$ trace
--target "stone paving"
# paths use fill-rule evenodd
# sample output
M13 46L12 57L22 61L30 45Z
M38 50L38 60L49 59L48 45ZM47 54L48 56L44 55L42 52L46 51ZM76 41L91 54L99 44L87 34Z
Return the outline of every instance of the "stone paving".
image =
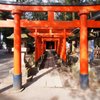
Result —
M96 89L95 91L91 89L83 90L80 89L80 87L76 88L63 87L62 83L61 78L58 71L55 69L57 69L56 65L55 67L49 66L49 68L47 68L41 69L37 75L33 77L33 78L32 82L24 83L22 84L26 87L25 88L22 92L17 92L13 91L12 81L12 77L11 73L9 76L9 68L10 70L13 66L13 59L12 55L6 54L6 52L2 52L1 54L0 52L0 81L1 79L0 86L0 100L100 100L100 88ZM4 71L5 71L5 73L1 73ZM2 59L1 57L2 55Z
M8 76L9 75L9 71L13 66L13 54L10 54L6 51L8 50L0 50L0 80Z

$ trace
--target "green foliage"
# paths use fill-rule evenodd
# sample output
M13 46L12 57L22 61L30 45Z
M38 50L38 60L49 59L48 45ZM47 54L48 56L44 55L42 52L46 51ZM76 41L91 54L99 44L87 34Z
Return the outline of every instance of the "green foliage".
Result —
M11 18L11 13L9 12L3 11L5 12L0 13L0 19L6 20L7 19Z
M71 0L65 0L66 5L67 4L71 4Z
M48 17L47 12L27 12L23 13L22 17L23 19L34 20L47 20Z
M16 0L16 2L25 2L27 0Z

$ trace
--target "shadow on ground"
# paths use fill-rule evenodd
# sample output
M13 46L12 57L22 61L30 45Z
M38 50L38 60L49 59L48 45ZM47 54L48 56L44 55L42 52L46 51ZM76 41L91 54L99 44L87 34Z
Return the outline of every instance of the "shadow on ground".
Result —
M1 54L0 55L0 63L4 64L5 63L11 60L12 57L13 59L13 54L5 53Z
M32 84L45 75L49 73L56 68L53 68L49 70L36 77L32 79L32 81L25 83L24 86L26 88Z
M10 85L5 87L1 89L0 88L0 93L4 92L12 88L13 86L14 85ZM9 98L9 100L10 100L10 99Z

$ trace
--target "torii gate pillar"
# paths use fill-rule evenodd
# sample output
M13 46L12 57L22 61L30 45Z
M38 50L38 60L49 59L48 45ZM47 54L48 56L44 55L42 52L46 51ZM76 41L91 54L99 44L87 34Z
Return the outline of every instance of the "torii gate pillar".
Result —
M22 79L21 64L21 33L20 22L21 12L18 10L13 10L12 12L14 15L14 25L15 23L14 28L14 64L13 79L13 85L14 89L19 90L22 88Z
M86 11L82 11L79 13L80 17L80 84L82 89L87 89L89 85L88 72L88 40L87 25L87 16L88 12Z

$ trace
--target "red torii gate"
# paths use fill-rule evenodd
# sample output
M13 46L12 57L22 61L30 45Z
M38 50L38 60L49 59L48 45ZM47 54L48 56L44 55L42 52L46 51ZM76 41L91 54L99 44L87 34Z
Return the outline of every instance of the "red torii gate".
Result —
M60 29L56 30L58 29L55 30L51 29L46 30L44 29L43 30L41 29L42 30L38 29L40 30L35 29L35 31L31 29L28 29L32 32L28 34L33 37L34 37L36 42L36 46L34 47L36 47L35 52L35 61L39 61L38 60L40 57L44 52L46 48L44 47L46 47L46 43L44 42L49 41L54 41L55 45L55 49L58 54L58 56L59 54L62 60L66 62L66 38L72 34L71 31L63 29L64 30ZM43 31L45 30L45 31L46 32L41 32ZM47 31L49 30L49 32Z
M30 28L28 29L33 28L31 32L33 37L35 37L36 42L35 59L37 61L44 51L45 49L45 45L43 45L44 41L48 41L50 40L54 41L58 41L58 43L55 48L57 52L63 60L66 60L65 54L66 56L65 47L66 39L69 35L71 33L67 30L69 29L79 27L80 29L80 84L82 88L87 88L88 86L88 41L87 36L88 38L87 29L88 28L99 28L100 26L100 21L90 20L88 20L87 16L90 11L94 12L95 11L100 11L100 5L84 6L30 6L22 5L24 6L18 5L12 5L0 4L0 10L3 11L11 11L14 16L14 20L0 20L0 27L14 27L14 63L13 82L13 87L18 90L22 88L22 84L21 67L21 31L20 29L21 27ZM26 11L31 11L40 12L44 11L48 12L48 20L46 21L30 21L21 19L21 13L24 12L28 12ZM66 21L54 21L54 12L78 12L80 17L80 20ZM41 32L42 32L41 29L47 29L51 32L44 33L43 36L40 32ZM63 29L62 30L58 36L58 31L59 29ZM42 52L38 51L40 50L39 46L42 46ZM53 31L53 30L55 30L54 34ZM61 51L59 48L61 48L62 47ZM40 31L39 33L38 31L40 30ZM62 36L59 35L63 34L62 35ZM34 30L36 31L33 31Z

